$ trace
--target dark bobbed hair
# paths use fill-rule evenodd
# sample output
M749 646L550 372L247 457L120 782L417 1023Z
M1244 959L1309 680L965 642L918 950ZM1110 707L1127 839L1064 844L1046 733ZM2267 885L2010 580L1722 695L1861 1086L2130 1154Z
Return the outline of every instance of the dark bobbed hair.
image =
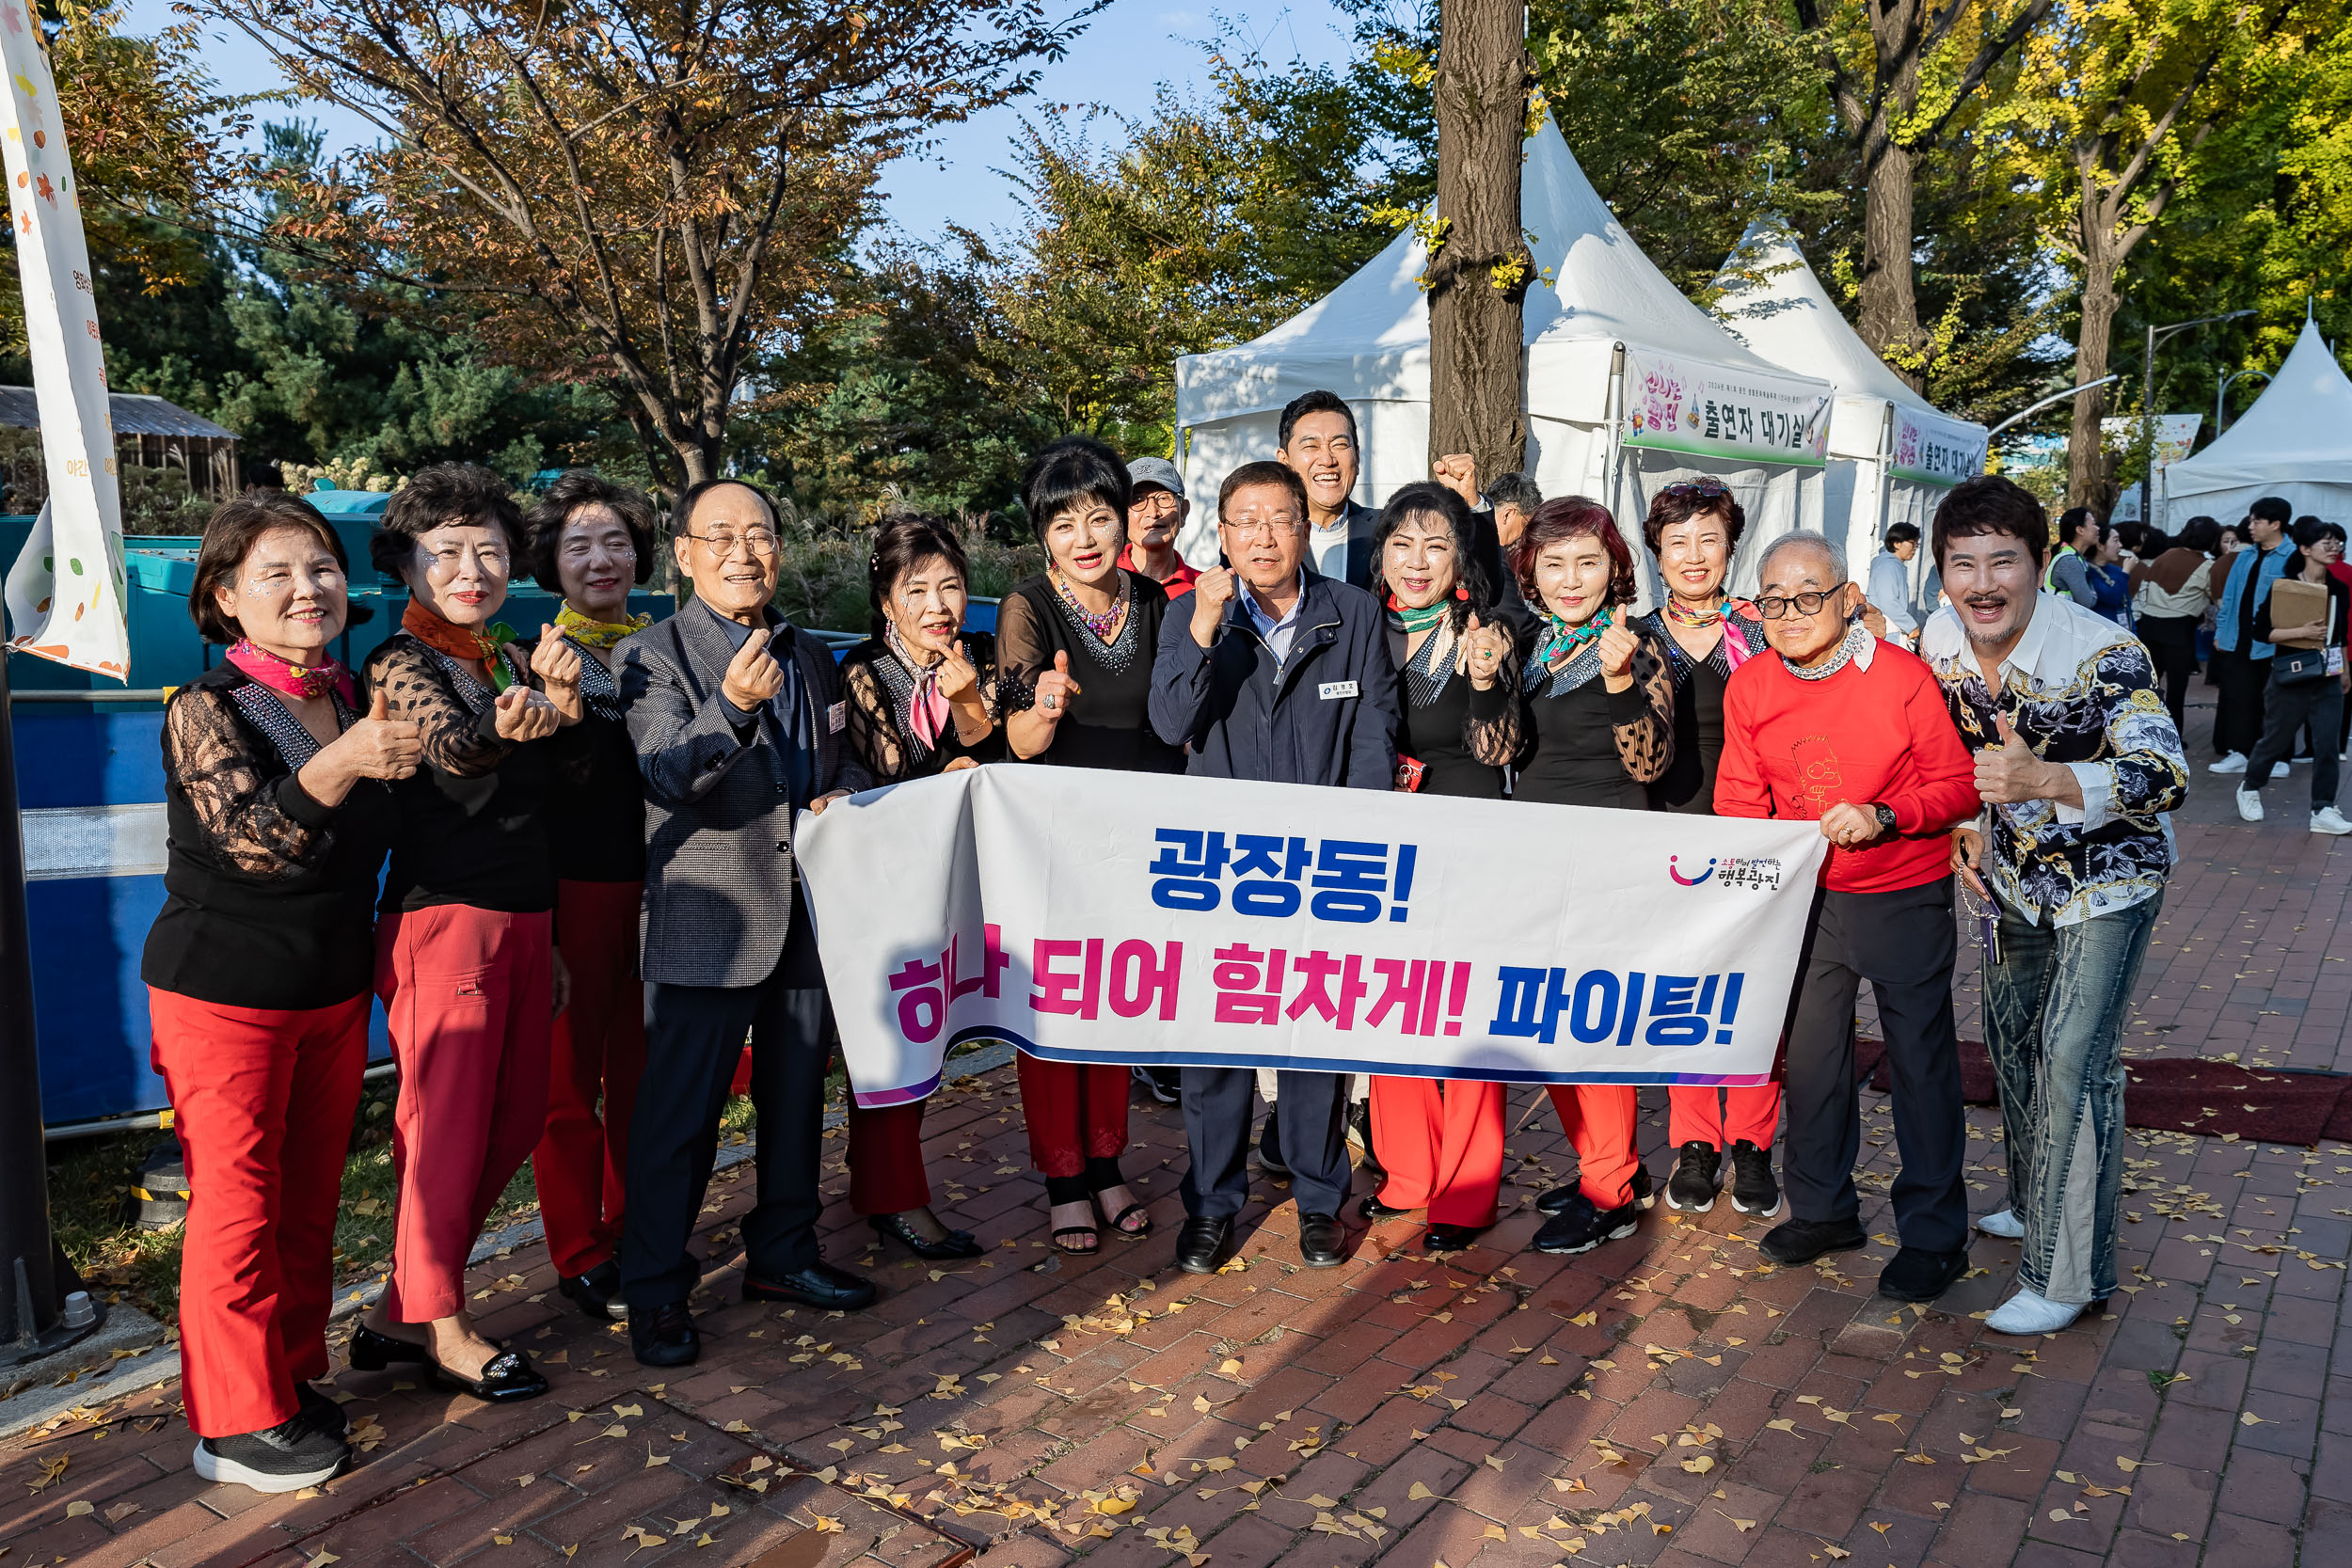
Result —
M1525 601L1532 606L1542 605L1534 582L1534 566L1545 547L1580 536L1591 535L1599 542L1612 563L1607 603L1612 607L1631 604L1636 596L1633 556L1611 513L1600 503L1582 495L1549 499L1535 511L1511 553L1510 565Z
M1120 516L1121 531L1132 496L1132 483L1125 463L1112 447L1093 437L1075 434L1057 437L1039 449L1025 467L1021 482L1023 503L1035 537L1042 543L1049 523L1074 505L1089 501L1105 505Z
M1643 524L1643 536L1652 556L1658 555L1664 530L1709 513L1723 516L1728 535L1726 554L1735 554L1746 525L1744 510L1726 486L1723 495L1703 495L1686 489L1674 493L1663 490L1654 499Z
M518 562L528 559L530 541L522 514L503 478L478 465L451 462L430 466L416 473L393 494L370 542L371 562L381 575L398 579L412 561L416 543L423 534L449 524L497 527L507 541L512 557Z
M2045 561L2050 546L2049 523L2043 506L2029 491L2001 475L1981 475L1963 481L1953 488L1939 505L1931 523L1931 554L1940 572L1951 539L1995 533L2010 534L2022 542L2038 567Z
M2340 542L2346 541L2346 532L2343 527L2312 515L2296 519L2292 531L2293 540L2299 553L2324 538L2332 537Z
M2285 526L2293 516L2292 506L2285 499L2273 496L2259 499L2249 505L2248 512L2249 517L2259 517Z
M1382 509L1371 546L1373 591L1385 603L1389 590L1381 572L1386 542L1408 519L1441 516L1453 537L1458 584L1468 594L1451 601L1451 618L1457 632L1464 627L1470 613L1478 613L1483 623L1491 621L1494 591L1475 552L1470 547L1472 518L1469 507L1454 491L1436 483L1424 481L1406 484L1398 490Z
M564 472L548 488L526 517L526 526L530 540L530 563L535 581L551 593L562 594L557 553L564 529L576 512L593 503L611 507L629 534L635 557L634 582L644 585L651 577L659 528L650 499L632 487L617 484L587 469Z
M1335 393L1322 388L1301 394L1285 405L1279 416L1278 429L1278 449L1287 449L1295 426L1299 419L1311 414L1335 412L1346 418L1351 441L1361 445L1356 419L1348 404Z
M1288 466L1273 460L1258 460L1241 466L1227 476L1220 485L1217 500L1217 518L1221 527L1230 498L1240 489L1271 485L1288 490L1297 506L1302 527L1309 520L1309 499L1303 480Z
M964 580L968 594L970 576L966 551L955 530L944 519L926 514L901 513L886 515L878 527L868 564L871 635L882 637L887 624L884 602L900 578L924 562L935 558L945 559Z
M2208 555L2214 554L2219 549L2222 528L2217 519L2207 515L2191 517L2184 526L2174 541L2177 546Z
M1544 499L1539 488L1531 477L1521 472L1507 472L1497 476L1484 486L1486 499L1493 507L1511 506L1529 515L1543 503Z
M1907 521L1899 521L1889 526L1883 538L1883 543L1887 546L1918 541L1922 534L1916 524Z
M781 531L784 525L784 512L776 498L760 484L741 477L723 476L697 482L687 487L680 495L672 514L673 535L690 531L694 512L703 498L723 487L734 486L750 492L761 501L768 515L771 528Z
M308 502L282 490L255 489L219 506L206 522L188 594L189 612L202 639L225 646L239 641L244 634L237 619L220 610L215 590L232 579L258 539L274 531L294 528L310 532L331 552L339 567L348 574L349 562L340 537L323 515Z

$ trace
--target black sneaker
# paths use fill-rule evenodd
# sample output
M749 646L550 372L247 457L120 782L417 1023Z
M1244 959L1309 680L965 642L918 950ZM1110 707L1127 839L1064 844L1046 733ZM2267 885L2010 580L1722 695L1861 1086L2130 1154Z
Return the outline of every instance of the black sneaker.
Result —
M1180 1069L1174 1068L1136 1066L1132 1069L1133 1076L1159 1103L1172 1105L1181 1103L1181 1084Z
M1678 1212L1708 1212L1713 1206L1722 1161L1721 1153L1713 1144L1693 1140L1681 1146L1677 1165L1667 1184L1665 1196L1669 1208Z
M346 1442L320 1432L298 1416L272 1428L247 1433L200 1440L194 1454L194 1468L207 1481L237 1483L265 1494L286 1493L323 1483L340 1473L352 1457Z
M1259 1157L1262 1167L1270 1175L1281 1178L1289 1178L1292 1172L1283 1160L1280 1147L1278 1115L1270 1108L1263 1123L1259 1143Z
M1894 1301L1922 1303L1933 1301L1967 1273L1969 1259L1966 1248L1943 1253L1902 1245L1883 1269L1877 1290L1879 1295Z
M1549 1215L1556 1215L1569 1208L1581 1192L1579 1184L1572 1183L1545 1191L1535 1201L1537 1212ZM1637 1163L1630 1183L1632 1206L1645 1212L1655 1206L1656 1199L1654 1180L1645 1165Z
M1732 1164L1731 1202L1738 1212L1768 1218L1780 1211L1782 1195L1773 1172L1770 1152L1746 1140L1738 1140L1729 1151Z
M307 1382L298 1382L294 1385L299 1403L296 1418L327 1436L342 1439L348 1430L349 1420L341 1404Z
M1545 1223L1533 1240L1534 1250L1553 1254L1578 1254L1589 1251L1605 1242L1629 1236L1637 1229L1642 1207L1635 1200L1605 1212L1600 1211L1580 1191L1565 1209Z
M1857 1220L1811 1222L1792 1218L1769 1231L1759 1243L1759 1250L1770 1262L1786 1267L1805 1264L1831 1252L1859 1249L1867 1244L1868 1239Z

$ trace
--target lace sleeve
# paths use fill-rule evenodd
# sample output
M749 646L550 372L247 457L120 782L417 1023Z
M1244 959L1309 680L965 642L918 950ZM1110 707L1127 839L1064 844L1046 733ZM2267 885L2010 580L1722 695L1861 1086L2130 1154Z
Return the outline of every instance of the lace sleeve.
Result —
M1472 687L1464 729L1465 748L1477 762L1497 768L1509 766L1519 750L1523 731L1518 658L1512 657L1502 659L1491 687L1483 692Z
M1612 694L1612 717L1613 738L1623 766L1633 780L1647 784L1662 777L1673 760L1674 682L1669 659L1651 636L1645 635L1634 656L1631 671L1635 685L1627 694ZM1639 713L1627 712L1628 699L1639 702Z
M516 747L496 735L494 710L486 708L479 716L468 707L422 643L405 636L389 639L371 655L365 666L369 699L377 689L386 691L389 717L417 721L425 762L436 770L457 779L482 777L495 771Z
M868 658L856 658L844 662L843 676L847 707L847 729L851 749L866 765L877 785L899 782L908 775L908 764L888 697Z
M1033 604L1025 594L1014 593L1001 601L995 643L998 716L1028 711L1034 701L1034 683L1039 674L1053 666L1055 651L1049 644L1037 619Z
M331 847L330 813L310 800L290 775L274 771L279 762L239 720L233 704L215 689L188 688L176 694L168 706L163 735L163 763L166 776L186 800L204 840L203 851L228 870L260 881L286 880L316 866ZM306 807L310 821L292 814Z
M983 710L993 725L1002 728L1003 707L1000 689L999 660L995 640L987 633L967 633L964 640L966 655L974 663L977 673Z

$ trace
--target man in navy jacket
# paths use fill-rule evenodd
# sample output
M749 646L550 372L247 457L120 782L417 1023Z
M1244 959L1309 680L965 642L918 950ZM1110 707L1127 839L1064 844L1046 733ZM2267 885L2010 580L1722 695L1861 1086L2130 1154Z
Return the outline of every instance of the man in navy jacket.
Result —
M1229 565L1207 572L1166 613L1153 669L1149 714L1162 739L1189 747L1188 772L1205 776L1382 790L1394 787L1396 679L1379 605L1363 590L1319 576L1305 566L1308 497L1298 475L1279 463L1257 461L1229 475L1218 496L1219 543ZM1192 1163L1183 1186L1187 1216L1175 1251L1179 1266L1196 1274L1215 1271L1231 1246L1235 1217L1248 1197L1246 1169L1254 1075L1248 1069L1183 1068L1184 1108ZM1301 1258L1309 1266L1334 1266L1343 1259L1344 1230L1338 1216L1352 1179L1343 1142L1348 1077L1336 1072L1282 1071L1276 1113L1298 1208Z

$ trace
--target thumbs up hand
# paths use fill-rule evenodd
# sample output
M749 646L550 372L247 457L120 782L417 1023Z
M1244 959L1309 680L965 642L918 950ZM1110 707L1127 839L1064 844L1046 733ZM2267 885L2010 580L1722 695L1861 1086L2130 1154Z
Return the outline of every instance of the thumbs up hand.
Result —
M1996 708L1994 715L1997 742L1978 752L1975 761L1975 785L1981 800L1994 803L2015 803L2059 798L2062 789L2052 781L2053 766L2042 762L2003 712Z
M1067 651L1056 653L1054 668L1039 676L1035 686L1035 707L1050 722L1056 722L1069 712L1071 699L1080 694L1082 688L1070 675Z
M412 775L422 758L420 728L413 721L390 718L388 694L382 685L374 688L368 714L358 719L321 753L340 752L339 761L356 777L396 779Z
M1485 691L1492 687L1502 663L1511 654L1512 641L1507 629L1500 626L1484 626L1474 612L1468 620L1464 637L1467 668L1474 689Z

